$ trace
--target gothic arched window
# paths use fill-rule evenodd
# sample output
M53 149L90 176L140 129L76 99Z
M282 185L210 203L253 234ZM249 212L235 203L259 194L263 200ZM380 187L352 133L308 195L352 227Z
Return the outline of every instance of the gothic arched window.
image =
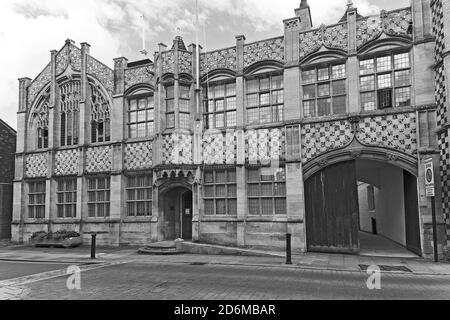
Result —
M79 132L79 106L81 83L78 81L73 81L65 84L60 87L60 142L61 146L69 146L78 144Z
M104 97L99 88L91 85L91 98L91 143L105 142L110 141L110 109L108 101Z
M39 105L33 113L32 115L34 123L34 127L36 131L37 149L43 149L48 148L49 136L49 96L43 98Z

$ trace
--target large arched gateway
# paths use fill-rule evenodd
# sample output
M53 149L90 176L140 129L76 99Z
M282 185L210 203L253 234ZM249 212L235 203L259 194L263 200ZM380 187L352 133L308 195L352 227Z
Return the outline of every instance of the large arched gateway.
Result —
M311 251L320 251L366 253L389 255L403 255L408 254L406 248L417 255L421 255L421 245L419 221L419 205L417 179L413 174L399 167L387 162L359 158L329 165L314 174L306 180L305 186L307 248Z

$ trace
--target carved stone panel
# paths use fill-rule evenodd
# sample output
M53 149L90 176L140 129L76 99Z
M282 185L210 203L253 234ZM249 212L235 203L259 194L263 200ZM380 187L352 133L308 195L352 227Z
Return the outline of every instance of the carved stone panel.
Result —
M350 122L345 120L340 121L336 121L320 123L306 124L302 126L301 138L302 142L302 161L305 163L325 153L338 149L343 148L350 144L354 137L352 130L352 126Z
M85 160L86 167L85 169L87 173L95 173L110 172L112 169L112 147L108 146L102 147L96 147L88 148L86 152L86 162Z
M59 151L55 153L54 168L54 174L62 176L63 175L76 175L78 172L78 152L75 148L71 150L63 151Z
M235 71L237 70L237 53L236 48L230 48L228 49L220 50L203 54L201 56L200 66L201 74L205 74L213 70L218 69L227 69Z
M415 113L407 113L403 114L399 114L368 117L363 119L359 124L359 129L356 137L363 145L380 147L397 150L412 155L416 155L417 149L417 132L416 117Z
M144 142L140 143L133 143L126 145L125 152L125 168L128 170L136 170L151 169L153 164L152 142Z
M273 60L281 62L284 62L284 38L270 39L272 40L263 41L247 45L244 48L244 67L247 67L257 62L265 60Z
M133 68L125 70L125 90L126 90L135 85L144 83L147 84L153 83L154 80L153 67L149 66L143 66L145 67L141 67Z
M204 163L208 165L219 164L235 164L237 155L237 136L236 132L229 132L223 133L206 133L203 137L203 159Z
M25 161L26 165L25 166L25 176L28 178L42 178L47 176L48 174L48 154L46 153L38 153L36 154L31 154L26 156Z
M192 164L193 160L192 146L192 136L185 134L170 134L163 136L162 144L162 152L163 164Z

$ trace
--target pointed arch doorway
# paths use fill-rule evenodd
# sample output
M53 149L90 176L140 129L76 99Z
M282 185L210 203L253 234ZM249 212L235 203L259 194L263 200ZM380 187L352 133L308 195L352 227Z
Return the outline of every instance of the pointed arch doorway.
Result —
M189 241L192 241L192 229L193 207L193 195L192 190L184 186L175 186L161 194L160 201L161 206L160 211L163 217L162 234L164 240L175 240L179 238Z

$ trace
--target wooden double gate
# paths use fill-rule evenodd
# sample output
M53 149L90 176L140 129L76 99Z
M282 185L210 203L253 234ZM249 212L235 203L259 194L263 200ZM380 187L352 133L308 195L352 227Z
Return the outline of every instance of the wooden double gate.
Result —
M336 164L325 168L308 179L305 184L307 251L328 252L358 253L360 249L359 238L359 207L356 168L356 161L349 161ZM420 255L420 238L417 191L417 178L404 170L405 198L405 212L407 248Z

